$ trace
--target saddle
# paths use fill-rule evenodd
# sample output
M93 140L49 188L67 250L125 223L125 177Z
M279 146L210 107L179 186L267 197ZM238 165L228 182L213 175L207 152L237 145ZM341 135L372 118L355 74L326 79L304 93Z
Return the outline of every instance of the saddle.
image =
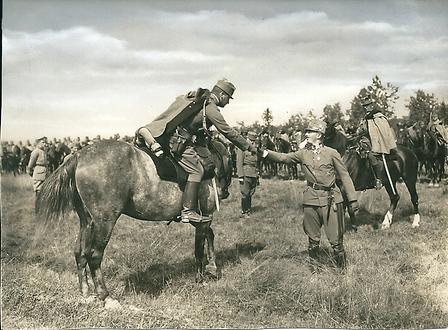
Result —
M165 156L160 158L154 155L147 146L142 146L137 144L133 144L136 148L141 150L147 154L152 160L156 168L157 173L161 180L178 183L180 190L183 191L185 187L187 181L188 175L186 171L179 165L169 153L165 153Z

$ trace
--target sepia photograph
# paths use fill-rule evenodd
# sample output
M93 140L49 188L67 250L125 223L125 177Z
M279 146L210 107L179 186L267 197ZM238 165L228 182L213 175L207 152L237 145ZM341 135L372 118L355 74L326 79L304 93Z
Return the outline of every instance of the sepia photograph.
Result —
M2 4L1 205L1 329L436 329L448 327L448 1L442 0L257 0L89 0L3 0Z

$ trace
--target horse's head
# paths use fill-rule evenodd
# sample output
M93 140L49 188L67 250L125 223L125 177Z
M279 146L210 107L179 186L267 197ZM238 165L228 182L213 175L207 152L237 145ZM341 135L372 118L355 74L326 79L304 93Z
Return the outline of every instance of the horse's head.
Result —
M232 176L232 158L230 152L227 147L224 143L216 139L212 139L209 144L209 148L211 152L214 162L215 166L216 178L219 185L221 189L221 199L226 199L230 194L228 189L231 184Z
M322 140L324 145L332 148L337 150L341 155L343 155L347 147L347 140L348 140L346 136L336 128L336 123L328 123Z

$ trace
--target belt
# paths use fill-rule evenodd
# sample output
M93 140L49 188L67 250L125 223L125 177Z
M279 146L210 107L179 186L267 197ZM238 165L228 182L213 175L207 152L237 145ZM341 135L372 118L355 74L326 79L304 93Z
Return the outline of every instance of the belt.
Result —
M36 163L36 166L44 166L44 167L48 165L46 164Z
M331 191L334 187L334 185L333 185L329 187L318 183L312 182L308 182L308 186L314 188L312 189L318 190Z

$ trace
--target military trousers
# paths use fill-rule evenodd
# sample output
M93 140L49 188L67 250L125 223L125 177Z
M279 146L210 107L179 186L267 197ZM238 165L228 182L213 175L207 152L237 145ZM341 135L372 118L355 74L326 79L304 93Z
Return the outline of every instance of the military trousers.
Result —
M319 242L321 237L321 227L323 226L327 237L332 247L343 244L344 224L344 213L343 202L329 206L320 206L304 205L304 210L303 229L309 238L314 241Z
M240 189L242 197L242 212L245 213L251 210L251 205L252 197L255 192L257 184L257 178L255 177L244 176L243 178L243 182L244 183L240 184Z
M204 169L202 165L200 157L195 149L191 146L187 146L185 150L182 154L178 162L181 166L188 174L188 181L193 182L201 182L202 178L204 175Z

